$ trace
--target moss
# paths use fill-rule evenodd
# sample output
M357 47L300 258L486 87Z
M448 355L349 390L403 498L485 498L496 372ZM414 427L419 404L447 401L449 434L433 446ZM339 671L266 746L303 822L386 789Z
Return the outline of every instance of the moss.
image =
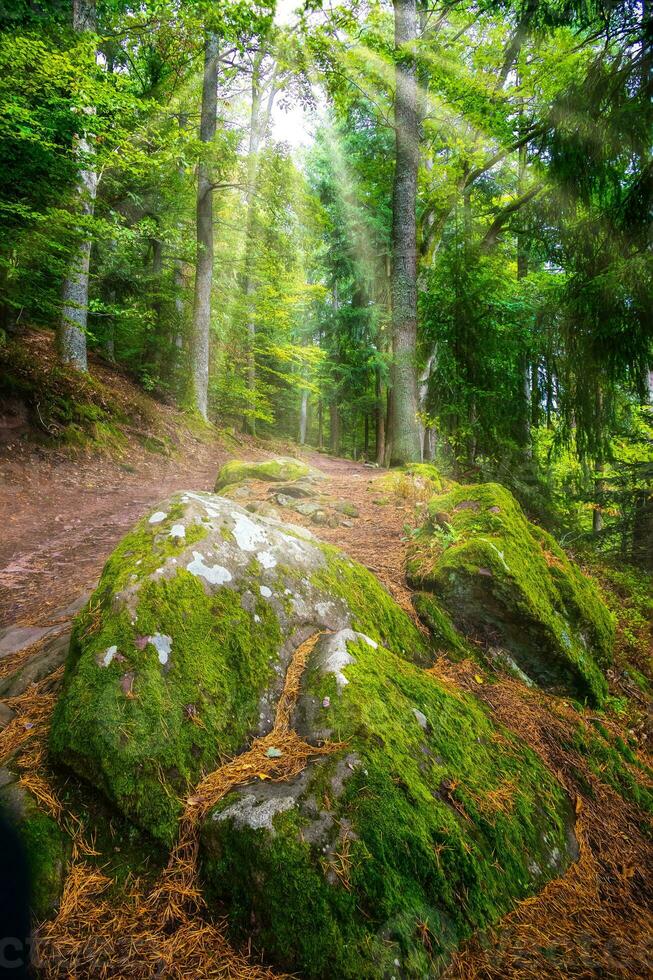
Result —
M223 465L219 472L215 487L215 493L230 485L253 479L271 482L290 482L300 479L309 475L310 469L308 465L298 460L292 459L278 459L250 463L234 460Z
M445 652L454 659L479 658L476 650L455 628L450 618L442 608L433 595L425 592L416 592L411 597L411 601L420 620L429 630L437 650Z
M226 903L231 928L240 940L254 932L253 941L275 964L309 978L373 978L391 975L414 978L438 975L453 948L474 930L488 925L566 866L571 812L562 789L534 755L514 736L494 726L483 709L469 697L445 689L433 677L381 647L373 649L365 642L348 644L355 661L344 668L348 683L339 693L332 675L323 675L310 665L304 680L304 695L317 710L316 729L328 727L334 739L346 741L346 756L331 756L312 765L294 807L274 817L274 830L243 828L230 819L206 821L203 837L203 871L212 899ZM238 799L234 793L217 807L218 816ZM424 729L415 710L425 717Z
M595 777L612 788L623 798L639 807L644 813L653 814L653 770L642 762L620 737L611 735L597 719L592 719L592 726L580 723L574 735L572 746L585 757L591 770ZM649 834L651 829L650 820L642 820L642 829Z
M413 463L398 469L394 469L386 473L372 482L371 489L376 493L392 494L392 497L413 502L426 502L436 493L443 489L443 480L438 470L433 464L425 463Z
M167 526L177 515L172 508L165 523L153 526L144 521L122 541L106 565L98 588L75 623L62 694L54 712L50 744L55 757L105 792L125 814L166 844L173 842L182 797L203 771L214 768L221 756L237 752L258 720L258 700L270 679L280 643L279 626L272 608L261 599L256 604L258 622L243 609L239 591L225 589L209 597L198 578L181 568L173 578L146 578L179 546L167 535ZM174 638L169 663L163 668L147 637L157 632ZM126 604L115 604L114 595L129 588L135 575L141 580L134 617ZM104 667L103 656L114 645L121 655Z
M599 704L607 693L607 685L599 667L610 663L614 638L614 623L593 582L585 577L548 533L529 523L510 492L495 483L457 488L435 497L429 505L429 520L413 543L408 562L409 580L417 587L435 593L458 627L468 634L478 634L488 645L503 645L520 669L544 687Z
M335 547L323 544L319 546L327 560L326 566L313 574L311 578L312 584L329 594L344 599L352 613L352 628L363 633L397 653L415 662L423 664L431 664L433 657L423 637L407 614L402 610L371 573L362 566L352 562Z
M0 804L7 812L23 843L30 876L30 901L32 918L36 923L52 916L60 899L72 850L70 839L53 818L41 810L33 796L16 782L4 787L0 793Z

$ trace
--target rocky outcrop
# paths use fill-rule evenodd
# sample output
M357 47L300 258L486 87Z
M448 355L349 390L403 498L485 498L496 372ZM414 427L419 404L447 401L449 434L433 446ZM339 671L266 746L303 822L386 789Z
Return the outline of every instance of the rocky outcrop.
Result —
M307 978L420 978L438 975L453 948L474 930L488 926L520 900L563 871L577 854L571 808L560 786L535 755L516 738L493 724L475 700L440 684L435 676L381 645L366 630L346 628L319 640L309 660L292 724L312 743L329 738L346 744L340 752L314 762L290 783L255 782L229 794L209 815L202 832L203 873L207 895L228 911L230 926L237 938L248 939L279 967Z
M414 539L408 562L409 582L417 589L433 595L438 602L431 602L427 594L415 599L418 610L439 620L441 629L443 610L464 635L481 641L486 657L546 689L599 704L608 691L602 669L610 664L614 637L613 621L593 582L585 576L547 532L529 522L510 492L496 483L457 487L434 497L429 504L429 516L420 533Z
M124 814L166 844L173 842L183 797L202 774L242 749L251 735L269 730L289 659L295 647L316 630L359 629L400 656L426 663L429 657L422 635L371 574L336 550L318 542L311 533L247 511L229 499L205 493L185 493L159 504L121 543L106 564L97 589L75 623L63 687L53 718L50 744L53 757L102 790Z

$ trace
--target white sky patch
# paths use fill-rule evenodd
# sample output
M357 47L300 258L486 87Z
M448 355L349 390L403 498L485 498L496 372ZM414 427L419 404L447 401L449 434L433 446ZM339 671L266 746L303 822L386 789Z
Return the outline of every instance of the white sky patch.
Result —
M235 522L233 530L233 534L240 549L246 551L254 551L258 545L266 543L266 534L260 527L245 515L234 511L231 515Z
M162 511L157 511L150 516L149 520L149 524L154 525L162 522L167 517L167 513Z
M172 638L167 635L157 633L149 637L149 643L153 645L157 651L159 662L163 665L167 664L171 650L172 644Z
M257 553L256 557L259 562L263 568L270 569L274 568L277 564L276 558L268 551L262 551Z
M211 566L206 565L204 561L204 556L195 550L193 553L194 559L186 566L188 571L195 575L203 578L211 584L222 585L232 580L232 574L228 569L218 564Z

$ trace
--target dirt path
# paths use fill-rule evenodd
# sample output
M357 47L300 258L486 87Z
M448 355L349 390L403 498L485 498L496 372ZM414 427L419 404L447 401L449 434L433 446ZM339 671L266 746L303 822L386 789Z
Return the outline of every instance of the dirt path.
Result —
M78 459L26 450L22 456L0 458L0 513L3 527L0 539L0 625L46 625L57 612L94 586L111 551L130 527L156 502L181 489L211 490L220 465L229 457L249 459L272 455L253 445L244 445L231 452L218 444L189 439L172 458L146 453L123 462L95 454ZM408 595L403 578L403 525L410 515L410 508L375 506L369 486L378 473L368 466L309 452L307 460L327 475L326 493L355 503L361 515L348 527L313 529L325 540L343 547L351 556L373 570L400 602L407 606Z
M0 538L0 626L16 623L41 623L95 583L107 558L118 541L141 515L157 501L180 489L211 489L220 465L229 454L216 445L196 441L171 458L150 454L123 463L96 454L76 460L62 455L48 456L32 451L26 457L0 460L0 514L2 518L2 534Z

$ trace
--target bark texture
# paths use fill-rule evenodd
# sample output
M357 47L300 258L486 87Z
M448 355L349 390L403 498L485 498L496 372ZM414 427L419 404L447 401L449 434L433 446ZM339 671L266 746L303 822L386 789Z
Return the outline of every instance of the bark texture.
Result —
M396 130L396 159L393 192L393 215L392 238L393 257L392 280L392 331L393 347L391 417L389 440L391 444L391 463L398 464L420 460L420 440L417 419L417 389L415 355L417 332L417 272L416 199L419 156L419 129L418 94L416 68L411 47L418 36L417 0L394 0L396 64L395 126Z
M77 246L71 258L69 269L62 286L62 309L57 331L57 347L61 361L81 371L87 371L87 354L86 333L87 329L91 240L85 237ZM86 166L80 172L76 193L77 194L76 209L81 216L93 216L98 183L98 176L93 167ZM95 0L73 0L73 29L79 33L95 31L97 24ZM88 160L92 153L93 148L89 139L81 135L77 140L76 151L80 158ZM94 115L95 110L92 106L83 109L84 116Z
M208 419L209 346L213 268L213 192L211 168L207 161L203 160L198 167L197 208L197 253L193 316L190 351L190 397L191 405L203 418ZM216 130L218 63L218 39L216 35L206 31L200 130L200 140L206 144L214 141Z

